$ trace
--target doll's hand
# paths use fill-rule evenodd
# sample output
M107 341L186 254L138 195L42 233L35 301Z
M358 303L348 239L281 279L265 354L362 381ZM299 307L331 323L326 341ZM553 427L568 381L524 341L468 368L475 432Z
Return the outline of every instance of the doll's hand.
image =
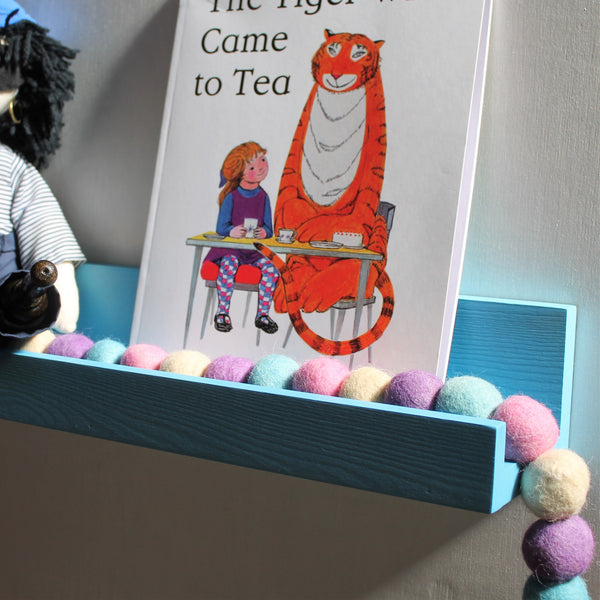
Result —
M241 238L245 237L247 230L243 225L239 225L234 227L230 230L229 236L235 238Z
M263 227L256 227L254 230L254 238L259 239L265 239L267 236L267 232L265 228Z

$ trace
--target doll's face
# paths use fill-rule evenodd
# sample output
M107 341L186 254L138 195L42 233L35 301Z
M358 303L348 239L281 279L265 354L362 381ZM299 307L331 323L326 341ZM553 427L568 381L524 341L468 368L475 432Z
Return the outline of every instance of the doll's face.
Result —
M17 94L18 90L14 90L0 91L0 114L4 114L8 108L10 101L14 99Z
M266 178L268 172L268 161L265 154L259 154L246 164L246 165L242 179L242 187L255 188Z
M19 69L10 69L4 66L0 68L0 114L3 114L7 110L10 103L15 97L18 91L19 86L23 83L23 80Z

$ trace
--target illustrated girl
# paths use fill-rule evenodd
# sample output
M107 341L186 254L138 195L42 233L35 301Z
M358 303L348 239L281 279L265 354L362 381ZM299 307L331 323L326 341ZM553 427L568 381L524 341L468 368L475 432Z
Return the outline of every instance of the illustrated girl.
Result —
M268 195L260 185L268 174L268 163L265 149L255 142L250 141L239 145L231 150L225 159L221 171L221 183L223 187L218 198L220 208L216 228L218 234L238 239L249 237L264 239L273 235L273 228L270 201ZM232 325L229 310L236 272L241 265L250 265L259 268L261 272L261 278L259 283L257 312L254 326L272 335L278 330L278 326L269 316L274 290L280 276L272 262L256 250L217 248L211 248L205 260L218 264L219 268L217 283L218 308L214 318L215 330L226 333L232 329Z

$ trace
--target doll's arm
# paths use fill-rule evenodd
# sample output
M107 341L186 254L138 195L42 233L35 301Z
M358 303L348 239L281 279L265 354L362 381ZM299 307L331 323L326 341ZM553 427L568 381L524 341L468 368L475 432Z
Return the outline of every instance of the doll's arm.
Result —
M53 328L61 333L71 333L75 331L79 315L79 295L78 288L75 277L75 270L72 262L64 262L57 265L58 275L55 286L60 295L61 306L57 320Z
M56 327L62 333L75 331L79 310L79 296L75 276L75 266L86 260L52 192L37 170L17 157L13 157L13 165L10 171L11 179L5 194L12 194L10 213L19 248L19 262L23 268L28 268L38 260L50 260L58 267L58 278L55 285L61 297L61 307ZM0 156L9 150L0 148Z

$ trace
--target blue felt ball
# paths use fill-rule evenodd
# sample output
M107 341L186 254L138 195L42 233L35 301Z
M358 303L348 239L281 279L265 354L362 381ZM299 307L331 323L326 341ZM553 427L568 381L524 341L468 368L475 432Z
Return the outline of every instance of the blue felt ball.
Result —
M248 383L261 386L268 387L288 389L292 389L292 383L294 374L299 368L299 364L291 358L281 355L274 354L265 356L255 364L248 378Z
M470 376L459 376L448 380L439 391L435 407L437 411L446 412L461 415L488 418L491 414L501 403L503 399L499 390L492 384L478 377Z
M113 364L118 364L122 356L126 349L126 346L117 340L106 338L95 343L88 351L85 356L85 359L99 362Z
M564 583L556 584L541 584L533 574L529 578L524 588L522 599L525 600L591 600L585 581L579 576L576 577Z

